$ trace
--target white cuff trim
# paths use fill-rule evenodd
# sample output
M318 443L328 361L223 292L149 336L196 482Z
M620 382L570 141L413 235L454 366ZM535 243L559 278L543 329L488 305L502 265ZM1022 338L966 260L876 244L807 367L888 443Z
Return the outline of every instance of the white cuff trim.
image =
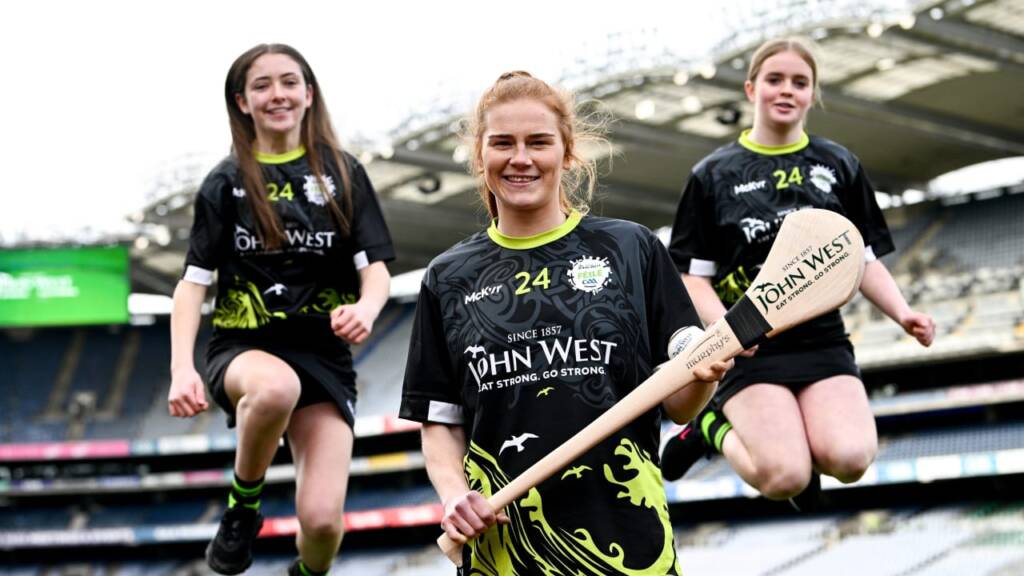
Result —
M369 264L368 258L365 250L356 253L353 257L353 262L357 271L362 269L368 266Z
M205 269L192 265L187 265L183 279L198 285L209 286L213 283L213 271Z
M875 255L873 250L871 246L866 246L865 251L865 262L871 262L877 260L877 256Z
M427 421L446 424L461 425L464 421L463 410L462 406L453 404L435 401L430 401L429 405Z
M717 264L713 261L691 258L688 274L698 276L713 277L717 271Z

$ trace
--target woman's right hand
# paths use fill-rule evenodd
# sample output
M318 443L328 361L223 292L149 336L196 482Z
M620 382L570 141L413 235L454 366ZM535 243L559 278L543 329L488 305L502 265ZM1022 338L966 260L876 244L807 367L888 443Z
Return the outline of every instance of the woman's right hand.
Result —
M170 415L183 418L191 417L208 409L209 405L206 400L204 384L195 369L190 367L172 371L171 385L168 397L168 406Z
M463 544L478 536L497 523L507 524L511 521L504 512L495 513L485 498L478 491L470 490L459 496L448 500L444 506L444 515L441 522L441 526L453 541Z

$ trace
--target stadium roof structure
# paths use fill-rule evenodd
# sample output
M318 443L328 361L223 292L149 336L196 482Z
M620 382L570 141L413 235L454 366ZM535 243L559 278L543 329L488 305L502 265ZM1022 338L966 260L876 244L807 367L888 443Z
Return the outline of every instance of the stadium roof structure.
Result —
M817 2L810 0L776 0L751 11L704 61L684 60L657 49L607 54L607 60L568 71L560 84L573 88L586 104L611 116L607 146L585 151L598 159L602 175L593 213L637 221L654 229L671 223L682 186L692 166L712 150L737 137L741 128L750 124L752 110L741 89L752 50L765 38L796 33L817 41L824 106L810 112L808 131L836 140L859 156L878 189L898 197L907 189L925 190L929 179L977 163L1024 154L1024 0L953 0L912 4L913 8L880 9L877 2ZM388 146L363 152L361 156L379 193L399 255L392 273L420 268L445 249L486 225L486 215L465 164L468 153L457 134L462 111L449 106L407 119ZM181 270L195 186L166 194L146 209L140 222L156 225L164 238L138 251L134 279L139 291L168 293Z

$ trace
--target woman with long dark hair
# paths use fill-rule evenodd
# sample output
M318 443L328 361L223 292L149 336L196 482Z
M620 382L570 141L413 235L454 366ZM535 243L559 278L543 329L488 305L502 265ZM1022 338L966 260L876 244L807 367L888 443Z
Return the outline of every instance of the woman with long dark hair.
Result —
M350 345L364 342L388 296L390 277L385 263L395 256L374 190L362 166L338 145L317 79L306 60L293 48L280 44L263 44L246 51L229 68L224 91L233 142L232 153L209 173L197 194L192 232L184 273L176 288L172 316L172 376L168 409L173 416L190 417L208 408L203 382L192 361L202 302L216 271L218 283L212 336L207 349L205 378L210 396L229 416L229 425L238 427L233 483L219 530L205 552L208 564L220 574L238 574L252 563L251 546L261 527L260 500L265 474L285 433L296 468L297 557L288 574L326 574L338 549L343 534L342 517L353 442L356 390Z

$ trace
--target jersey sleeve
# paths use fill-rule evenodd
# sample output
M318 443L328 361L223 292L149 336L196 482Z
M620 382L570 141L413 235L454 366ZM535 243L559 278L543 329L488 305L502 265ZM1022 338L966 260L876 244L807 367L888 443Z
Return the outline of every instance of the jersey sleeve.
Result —
M395 255L390 234L383 216L376 192L363 166L355 159L350 157L353 205L353 224L351 234L353 245L353 261L358 271L373 262L394 260Z
M702 179L695 173L690 176L679 203L673 225L669 247L669 252L678 272L691 275L711 277L716 274L718 265L714 224L716 220L714 216L713 204L708 198Z
M855 162L851 184L840 198L847 215L852 222L857 226L863 237L868 251L868 260L884 256L894 250L894 244L883 214L876 200L874 188L863 168L859 162Z
M659 364L668 360L667 347L669 340L678 329L688 326L704 327L667 250L657 238L651 234L651 254L649 259L645 282L646 296L652 354L655 363Z
M440 304L425 278L421 287L411 336L399 416L405 419L422 422L432 422L453 425L462 425L464 418L463 409L455 373L447 347Z
M189 246L186 256L182 279L197 284L207 286L212 284L215 270L221 265L229 249L230 233L226 219L225 208L221 199L225 197L226 189L231 183L218 175L210 175L202 183L195 199L194 208L194 217L189 239Z

